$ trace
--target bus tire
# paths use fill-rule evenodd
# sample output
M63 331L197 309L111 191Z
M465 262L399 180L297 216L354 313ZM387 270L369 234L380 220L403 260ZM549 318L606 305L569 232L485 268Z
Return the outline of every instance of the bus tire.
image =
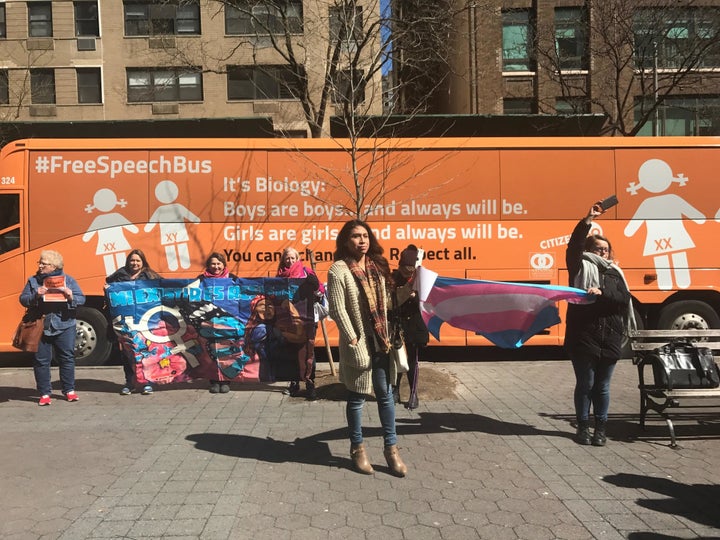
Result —
M96 309L88 307L78 307L77 311L76 322L75 363L80 366L86 366L103 365L109 357L111 349L111 344L107 337L108 327L108 322L105 316L101 312Z
M672 303L664 307L660 312L658 322L658 329L670 329L674 330L693 329L704 330L702 329L720 328L720 317L714 309L708 304L704 302L695 300L685 300Z

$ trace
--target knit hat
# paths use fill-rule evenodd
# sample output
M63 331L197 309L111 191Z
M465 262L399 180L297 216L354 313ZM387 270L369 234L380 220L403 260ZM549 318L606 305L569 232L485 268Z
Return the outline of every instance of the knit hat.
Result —
M418 249L415 245L411 244L401 252L399 262L399 266L415 266L417 261L418 253Z

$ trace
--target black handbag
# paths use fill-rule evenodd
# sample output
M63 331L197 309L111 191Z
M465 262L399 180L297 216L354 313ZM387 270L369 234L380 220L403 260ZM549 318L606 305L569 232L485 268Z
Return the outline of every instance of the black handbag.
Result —
M677 342L670 343L651 352L646 358L646 362L652 364L655 386L665 388L669 390L688 388L715 388L720 386L720 374L711 349L697 346L691 343Z

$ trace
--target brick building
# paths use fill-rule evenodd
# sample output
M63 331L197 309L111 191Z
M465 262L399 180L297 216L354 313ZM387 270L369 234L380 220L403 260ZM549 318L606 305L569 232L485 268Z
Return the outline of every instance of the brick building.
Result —
M608 134L651 134L656 123L658 134L677 135L720 134L720 1L620 0L489 0L473 2L455 1L457 13L454 34L451 39L451 66L446 83L438 94L432 112L446 114L552 114L605 113L610 118ZM656 97L663 101L656 114L648 109ZM634 128L647 115L648 122L639 130Z
M213 118L270 117L276 130L291 136L307 136L310 131L297 95L297 79L266 33L242 11L213 0L90 0L20 1L8 0L0 2L0 121L46 122ZM298 59L312 99L316 100L325 79L327 43L336 17L326 0L287 0L282 12L270 9L262 15L267 30L281 32L286 28L301 55ZM367 111L379 113L382 109L380 73L364 88ZM340 64L335 88L342 90L347 74ZM370 4L361 14L366 22L377 16ZM325 131L334 108L332 100L322 127Z

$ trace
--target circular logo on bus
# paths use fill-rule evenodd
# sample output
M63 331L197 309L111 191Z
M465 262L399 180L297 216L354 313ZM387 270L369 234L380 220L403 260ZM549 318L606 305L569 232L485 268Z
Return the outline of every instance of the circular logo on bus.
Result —
M530 262L531 267L535 270L546 270L551 269L554 265L554 258L551 254L547 253L536 253L531 255Z

